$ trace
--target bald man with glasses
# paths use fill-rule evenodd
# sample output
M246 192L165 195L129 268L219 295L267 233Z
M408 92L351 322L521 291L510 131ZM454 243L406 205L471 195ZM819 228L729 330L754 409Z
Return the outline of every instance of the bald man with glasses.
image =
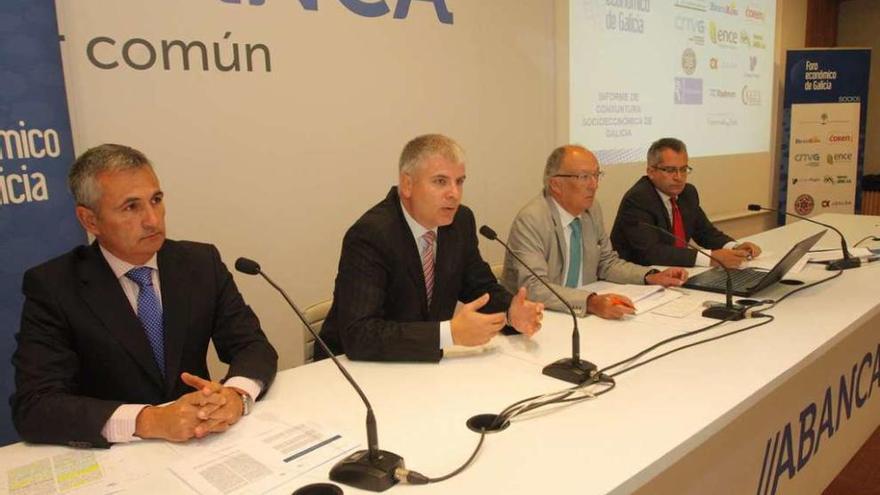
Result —
M745 261L760 254L762 249L750 242L738 242L715 227L709 220L700 206L699 196L695 187L687 183L688 177L694 170L689 165L686 144L674 138L663 138L653 143L647 153L647 172L622 198L612 230L611 241L621 258L644 265L683 266L716 266L718 262L686 246L692 242L711 251L712 255L729 268L738 267ZM650 224L665 230L674 236L666 236L641 224Z
M544 190L523 207L513 222L508 239L509 247L533 270L553 287L580 316L594 314L603 318L616 319L635 312L632 302L623 295L608 293L597 294L582 287L598 280L629 284L680 285L687 279L687 272L679 267L661 271L623 261L613 250L605 230L601 208L595 198L602 172L594 154L581 146L569 145L557 148L548 157L544 172ZM525 287L532 299L555 311L567 311L564 305L526 269L507 254L505 258L501 282L507 289Z

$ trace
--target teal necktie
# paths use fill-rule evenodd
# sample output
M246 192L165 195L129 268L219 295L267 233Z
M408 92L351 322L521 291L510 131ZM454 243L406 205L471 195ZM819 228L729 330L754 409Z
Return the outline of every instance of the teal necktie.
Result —
M569 249L569 263L565 286L573 288L577 287L581 270L582 245L581 230L581 226L578 218L576 218L570 223L571 231Z

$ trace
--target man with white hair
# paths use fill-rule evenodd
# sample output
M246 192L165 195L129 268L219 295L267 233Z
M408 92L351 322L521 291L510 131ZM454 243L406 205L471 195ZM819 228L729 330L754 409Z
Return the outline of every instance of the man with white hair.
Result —
M514 296L500 286L479 253L473 214L461 201L465 176L464 152L455 141L443 135L424 135L411 140L403 149L399 163L399 186L391 188L386 198L366 212L348 231L344 237L332 307L320 333L334 353L344 353L353 360L399 361L440 361L444 350L453 345L474 346L488 342L507 324L523 334L530 335L539 330L543 306L527 300L525 290L520 288ZM464 303L456 314L455 309L458 302ZM318 350L316 358L326 357Z

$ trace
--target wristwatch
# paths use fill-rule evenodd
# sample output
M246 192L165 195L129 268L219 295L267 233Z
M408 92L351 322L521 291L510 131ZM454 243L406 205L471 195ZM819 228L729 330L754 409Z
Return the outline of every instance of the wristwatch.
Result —
M242 416L246 416L250 414L254 406L254 400L248 393L241 391L235 390L239 394L242 401Z
M647 277L654 274L659 273L660 273L660 270L651 268L644 276L643 281L644 284L647 284Z

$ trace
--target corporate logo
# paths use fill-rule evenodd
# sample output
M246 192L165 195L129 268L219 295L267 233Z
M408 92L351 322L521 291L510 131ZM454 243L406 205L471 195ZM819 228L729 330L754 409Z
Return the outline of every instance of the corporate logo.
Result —
M758 78L761 76L757 72L758 58L754 55L750 55L748 58L748 71L744 72L744 77L751 78Z
M675 0L674 6L676 7L693 10L703 12L707 11L706 0Z
M719 27L714 21L709 21L709 37L712 43L724 48L733 48L737 46L740 34L735 31L730 30Z
M828 143L833 144L848 144L853 142L853 136L846 134L840 134L830 133L828 136Z
M810 167L817 167L820 165L821 155L818 153L798 153L794 155L794 161L800 164Z
M694 50L690 48L686 48L682 54L681 64L683 70L686 75L692 75L695 71L697 63L696 56Z
M808 177L806 178L792 178L792 184L794 185L800 183L817 183L821 180L817 177Z
M716 12L734 16L738 16L738 11L735 2L731 2L726 4L710 0L708 10L712 12Z
M738 92L721 88L709 88L708 93L710 97L718 99L731 99L737 97L737 93Z
M765 21L765 13L761 10L754 6L750 5L746 7L744 12L744 16L748 19L759 21Z
M755 106L761 104L761 95L759 90L752 88L746 85L742 87L741 94L741 99L743 104L747 106Z
M736 69L738 66L737 62L733 60L715 57L711 57L709 60L709 68L713 70L726 69Z
M675 17L674 25L677 30L690 34L688 41L699 46L703 46L705 42L705 34L706 28L704 20L681 15Z
M674 104L697 105L702 104L703 100L703 80L699 78L692 78L676 77L674 81L675 86L674 95Z
M821 139L817 136L812 136L808 138L798 138L796 137L794 141L795 144L817 144L821 143Z
M735 115L731 113L716 113L707 115L707 125L712 126L734 127L738 125L738 121Z
M853 159L853 153L828 153L826 156L826 161L829 165L840 164L845 164L852 163Z
M840 207L847 207L852 206L853 202L850 200L826 200L821 201L821 205L823 208Z
M844 175L839 175L833 176L829 175L825 175L823 179L823 183L831 185L847 184L851 184L852 180L850 176Z
M338 0L342 5L351 12L359 16L371 18L384 16L392 12L386 0L369 1L361 0ZM422 0L433 4L438 21L444 24L453 24L453 15L446 6L445 0ZM398 0L394 9L393 18L398 19L406 19L410 11L411 0ZM318 0L299 0L299 4L307 11L318 11ZM263 6L267 0L246 0L252 6ZM242 4L244 0L219 0L223 3L236 4ZM646 2L650 0L639 0Z
M0 206L46 201L49 199L49 191L45 174L31 168L34 166L22 162L26 160L30 162L47 158L57 158L61 153L61 141L57 130L33 128L20 119L17 129L0 129ZM7 163L11 161L18 161L14 164Z
M752 34L751 38L751 42L749 46L756 49L765 49L766 45L764 40L764 36L760 34Z
M802 194L797 197L794 203L794 207L797 214L804 216L808 215L814 211L815 205L815 200L811 195L807 194Z

